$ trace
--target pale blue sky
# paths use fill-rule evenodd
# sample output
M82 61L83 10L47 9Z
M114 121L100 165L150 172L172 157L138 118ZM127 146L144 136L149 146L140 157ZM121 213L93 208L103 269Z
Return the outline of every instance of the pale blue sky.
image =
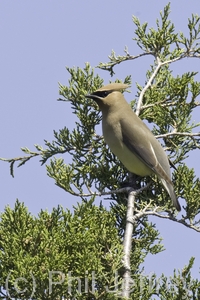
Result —
M155 20L168 1L146 0L126 1L106 0L96 1L69 1L65 0L51 1L21 1L0 0L0 35L1 39L0 56L0 80L1 84L0 95L1 102L0 119L1 134L0 157L16 157L22 155L20 148L26 146L34 151L34 144L44 145L43 139L51 141L53 137L53 130L58 130L66 126L70 128L74 127L74 118L70 111L70 106L63 102L57 102L58 95L58 82L67 85L69 77L65 66L71 67L75 66L84 67L85 61L95 66L101 61L105 62L112 49L118 54L123 54L124 45L128 46L130 54L139 54L140 50L132 39L134 35L134 26L132 20L132 15L136 15L142 22L148 22L151 27L155 26ZM1 195L0 210L1 212L8 203L13 208L16 198L23 202L33 214L37 214L42 208L50 210L59 204L71 208L81 199L73 197L54 185L53 180L46 176L46 168L41 166L37 158L32 160L22 167L15 170L15 176L14 180L9 174L9 167L7 163L0 162ZM197 256L193 274L198 277L200 263L199 250L199 234L176 223L153 218L161 232L167 250L157 256L149 256L145 263L147 273L154 272L172 274L174 268L182 268L192 255ZM195 0L183 1L173 0L171 4L171 18L178 30L187 32L187 19L194 13L200 14L200 2ZM145 72L152 60L148 57L116 67L116 74L112 79L123 79L126 75L131 74L133 82L131 90L135 97L135 81L144 84ZM175 74L181 74L186 71L199 71L200 64L198 60L188 59L173 65ZM200 172L197 168L197 161L199 165L199 153L191 153L189 161L190 167L194 167L198 176ZM105 85L111 78L107 72L97 69L96 72L105 79ZM199 112L194 117L198 122ZM199 74L195 79L200 80Z

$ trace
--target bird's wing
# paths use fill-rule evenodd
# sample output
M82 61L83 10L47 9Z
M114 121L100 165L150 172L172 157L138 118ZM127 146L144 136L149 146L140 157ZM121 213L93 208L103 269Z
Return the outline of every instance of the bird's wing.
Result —
M152 144L152 139L156 138L155 137L150 135L152 134L146 126L142 121L136 124L131 124L126 121L126 119L124 119L120 120L123 142L130 151L131 151L154 172L159 176L162 178L164 178L167 182L172 183L169 177L159 162L155 153L154 148ZM164 151L161 147L160 151ZM158 141L154 141L155 144Z

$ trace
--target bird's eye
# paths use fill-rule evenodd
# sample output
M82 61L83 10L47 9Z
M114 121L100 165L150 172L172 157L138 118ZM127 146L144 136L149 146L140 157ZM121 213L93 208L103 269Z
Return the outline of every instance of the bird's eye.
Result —
M107 91L103 91L101 96L103 97L101 98L104 98L110 93Z

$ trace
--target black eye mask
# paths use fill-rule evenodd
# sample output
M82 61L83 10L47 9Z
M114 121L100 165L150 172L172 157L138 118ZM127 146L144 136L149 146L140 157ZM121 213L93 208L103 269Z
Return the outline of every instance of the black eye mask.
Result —
M93 95L95 95L99 97L104 98L109 95L112 91L96 91L98 92L94 92Z

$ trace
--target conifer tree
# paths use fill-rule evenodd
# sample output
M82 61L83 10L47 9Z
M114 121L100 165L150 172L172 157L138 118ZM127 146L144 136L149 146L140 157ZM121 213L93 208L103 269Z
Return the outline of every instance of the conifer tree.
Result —
M46 165L47 175L52 178L57 186L80 199L80 203L72 212L59 206L50 213L42 210L37 217L33 217L28 211L24 204L17 201L14 208L6 207L0 222L0 261L0 292L2 299L14 298L21 299L158 299L200 299L200 281L191 278L191 269L195 260L193 256L182 271L176 269L169 279L164 274L158 278L156 274L145 276L141 266L148 253L156 254L163 251L159 230L149 219L151 215L170 221L176 222L200 233L200 224L198 216L200 209L200 182L194 171L186 165L185 160L195 150L200 148L199 123L192 122L192 114L199 106L200 82L196 81L196 73L192 71L175 76L172 74L173 63L179 60L200 58L200 17L192 15L188 22L188 37L177 31L170 17L170 5L168 4L160 14L160 18L156 20L155 28L149 28L147 23L141 24L138 18L134 17L135 33L133 39L138 44L138 54L129 54L127 46L124 50L124 54L117 56L113 50L107 63L99 63L98 68L109 72L112 78L116 65L149 56L153 57L153 61L146 73L146 79L142 86L137 83L137 94L130 104L142 119L146 121L167 152L173 167L173 181L177 196L181 199L182 211L178 215L160 181L153 177L141 178L129 174L117 158L113 155L96 129L101 122L101 115L95 103L84 96L106 84L87 62L84 68L66 68L70 76L68 84L59 84L60 101L65 101L67 109L77 116L72 132L66 127L54 132L54 140L50 142L45 139L45 148L35 144L36 150L32 151L27 148L21 148L25 156L9 159L0 159L10 163L11 176L14 176L14 167L17 162L20 167L36 156L40 157L42 165ZM132 75L116 81L133 85L136 78L132 81ZM104 207L104 198L109 198L111 204L109 210ZM94 203L96 197L102 197L101 205L97 207ZM65 152L72 158L69 164L64 159ZM134 190L130 183L130 178L134 184Z

